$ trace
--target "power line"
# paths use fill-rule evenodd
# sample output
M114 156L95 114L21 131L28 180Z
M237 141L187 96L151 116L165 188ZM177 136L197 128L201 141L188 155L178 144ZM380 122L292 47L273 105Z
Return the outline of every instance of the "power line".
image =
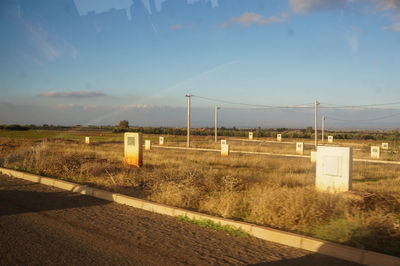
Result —
M213 102L216 102L228 104L246 106L260 108L288 108L286 109L295 108L313 108L313 103L300 104L292 105L269 105L255 104L239 102L231 101L224 100L215 98L205 97L197 95L191 95L194 97L205 100ZM367 107L385 106L396 105L400 105L400 102L377 103L373 104L355 105L345 105L330 103L321 102L321 105L318 107L328 109L328 108L335 109L347 109L358 108L379 109L377 108L369 108ZM397 109L399 108L394 108Z
M330 121L331 120L345 122L362 122L373 121L386 119L394 117L400 115L400 113L396 113L396 114L389 115L376 118L366 119L350 120L328 117Z
M279 106L271 105L262 105L258 104L242 103L236 102L223 100L219 99L213 98L204 97L196 95L191 95L194 97L209 101L222 103L231 104L235 105L248 106L265 109L266 108L288 108L286 109L293 108L313 108L313 106L306 106L308 105L312 105L313 103L302 104L294 105Z
M332 105L330 106L323 106L319 108L327 108L342 109L359 108L382 106L395 105L399 105L400 103L400 102L391 102L387 103L380 103L374 104L356 105L345 105L326 103L320 103L326 105ZM373 108L374 110L375 109L377 108ZM372 108L368 108L371 109L372 109Z

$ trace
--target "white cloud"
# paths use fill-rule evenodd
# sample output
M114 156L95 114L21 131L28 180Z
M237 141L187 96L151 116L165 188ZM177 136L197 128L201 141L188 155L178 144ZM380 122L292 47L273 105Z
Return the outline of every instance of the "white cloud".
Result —
M55 106L54 105L54 109L60 110L75 109L81 109L82 107L82 106L74 104L59 104Z
M379 10L397 10L399 13L400 9L400 1L398 0L370 0L373 2L377 4L378 11Z
M396 23L390 26L384 27L383 26L383 30L387 31L391 31L400 32L400 22L398 23Z
M347 4L354 4L359 5L364 4L368 2L375 5L375 11L379 13L384 13L384 15L390 18L396 22L400 21L400 0L289 0L290 6L293 13L306 13L324 10L339 9L344 9ZM358 40L357 36L352 36L348 38L349 44L353 52L357 52L358 48ZM383 30L390 31L400 32L400 24L398 23L393 24L393 25L382 28Z
M357 53L358 51L358 47L359 45L358 36L354 34L350 36L347 39L349 45L353 53Z
M255 24L260 25L258 26L267 25L273 23L280 23L286 21L290 17L287 13L283 13L279 16L271 16L267 18L264 18L264 16L253 12L246 12L241 15L240 16L231 18L220 25L222 27L226 27L234 24L238 24L244 26L249 26Z
M290 0L290 4L291 8L294 13L305 13L315 11L343 8L345 5L347 1L345 0Z
M35 28L32 24L28 23L24 23L27 33L28 39L33 46L47 59L45 60L51 61L55 60L60 54L59 50L46 39L47 33L43 29L39 28Z
M42 27L32 24L21 19L21 22L24 27L27 41L37 52L36 56L31 55L21 52L22 57L28 61L42 66L46 61L49 62L53 61L57 59L63 55L68 55L75 59L76 59L78 55L78 51L73 45L62 39L58 39L51 35Z
M119 109L125 110L140 109L149 109L153 107L146 104L131 104L129 105L124 105L119 107Z
M172 25L169 27L175 30L190 29L194 27L194 25L192 24L176 24Z
M355 26L351 26L347 35L346 34L346 39L348 44L350 48L353 53L357 53L359 49L359 36L360 30L359 28Z
M64 92L52 91L50 92L46 92L38 94L38 96L44 97L55 98L84 98L101 96L105 96L105 94L99 91L80 91Z
M391 25L392 26L387 26L382 28L383 30L388 31L400 32L400 0L369 0L372 2L376 4L376 8L378 12L384 12L385 16L391 17L392 21L398 22Z
M171 28L177 30L181 30L183 27L183 25L181 24L175 24L171 26Z

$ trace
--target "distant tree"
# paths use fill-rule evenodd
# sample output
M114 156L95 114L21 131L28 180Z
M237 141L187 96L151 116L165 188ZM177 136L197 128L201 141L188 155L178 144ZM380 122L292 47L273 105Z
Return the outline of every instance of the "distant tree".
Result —
M394 140L398 140L399 138L399 131L397 130L393 130L392 132Z
M7 130L9 130L24 131L29 130L29 127L25 126L22 126L18 124L11 124L13 125L8 125L4 128Z
M128 129L129 127L129 122L126 120L122 120L121 122L120 120L118 127L124 129Z
M308 134L312 134L313 132L313 128L310 126L306 128L306 133Z
M113 130L114 133L118 133L125 132L129 130L129 122L127 120L123 120L119 122L119 123Z

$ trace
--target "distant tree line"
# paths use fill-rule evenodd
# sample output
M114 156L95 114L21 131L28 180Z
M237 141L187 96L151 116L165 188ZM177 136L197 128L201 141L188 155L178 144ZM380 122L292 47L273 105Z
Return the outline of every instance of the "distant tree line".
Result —
M140 132L146 134L175 135L186 135L187 133L186 128L156 127L142 127L130 126L128 120L121 120L117 126L93 126L95 125L83 126L79 125L73 126L65 126L44 124L40 126L36 125L22 125L16 124L4 125L0 125L0 129L7 130L25 131L26 130L67 130L90 131L108 131L116 133L131 132ZM308 127L304 129L274 128L274 129L255 128L239 129L235 127L229 128L222 127L218 129L218 136L242 137L247 137L249 131L253 131L254 137L269 137L276 138L277 134L281 134L283 138L314 139L314 131L312 127ZM325 136L332 135L336 139L346 139L350 140L354 139L363 140L399 140L400 136L398 130L393 130L392 132L354 131L325 131ZM198 136L214 136L214 128L191 128L191 135Z

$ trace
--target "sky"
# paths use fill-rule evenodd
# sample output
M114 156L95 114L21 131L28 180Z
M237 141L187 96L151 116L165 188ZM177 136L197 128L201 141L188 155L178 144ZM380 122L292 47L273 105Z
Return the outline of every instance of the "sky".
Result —
M0 124L115 125L121 120L127 119L131 125L184 127L186 123L187 94L191 94L192 122L193 127L213 127L215 105L219 105L219 125L227 127L277 127L302 128L314 125L314 102L318 100L318 122L325 115L327 128L365 128L400 129L400 0L112 0L2 0L0 6Z

